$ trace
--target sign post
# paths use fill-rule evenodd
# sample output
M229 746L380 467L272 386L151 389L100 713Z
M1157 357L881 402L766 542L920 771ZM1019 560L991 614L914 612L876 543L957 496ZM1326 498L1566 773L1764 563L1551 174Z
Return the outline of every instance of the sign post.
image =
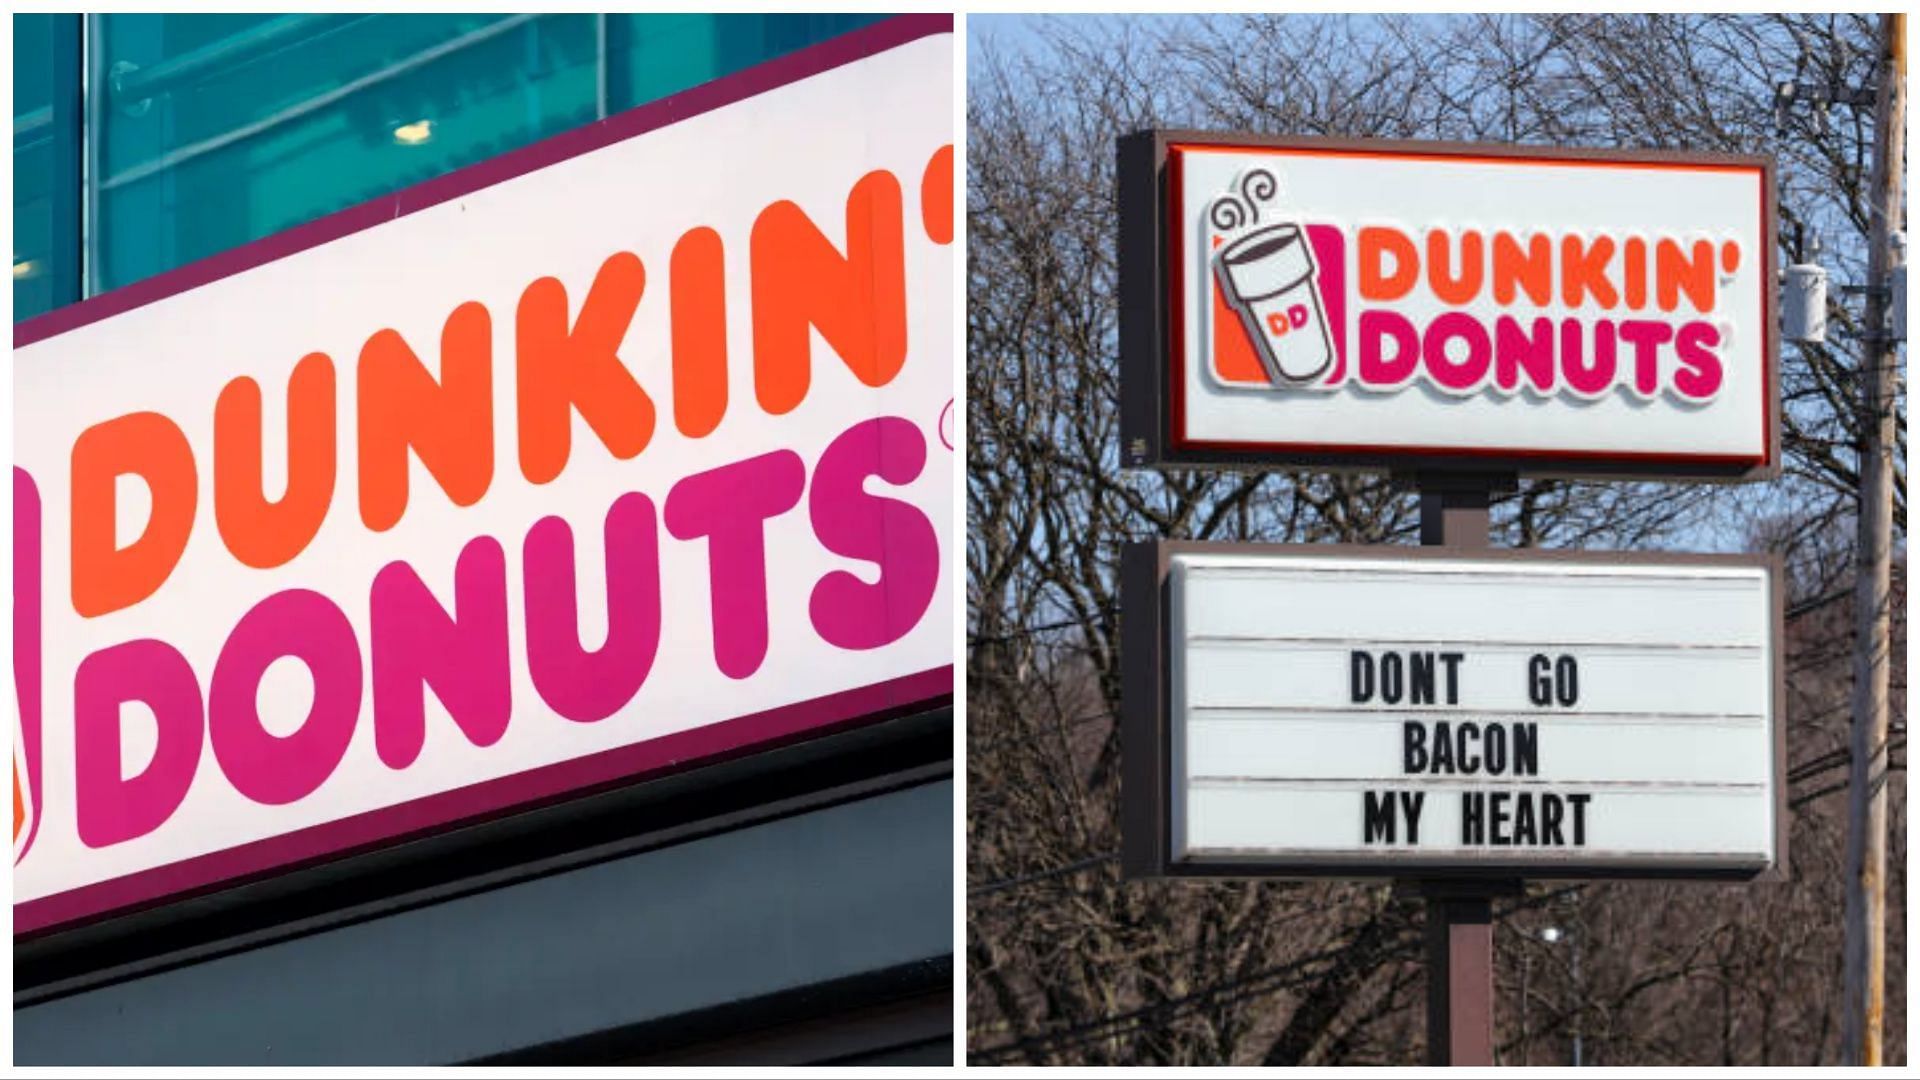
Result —
M1492 901L1498 895L1519 895L1521 884L1435 878L1418 884L1426 907L1425 941L1427 965L1427 1064L1432 1065L1493 1065L1494 978L1493 973ZM1487 548L1490 541L1490 508L1496 485L1511 489L1513 480L1477 474L1450 474L1419 479L1422 545L1463 549Z
M1491 884L1480 882L1455 883L1436 881L1421 885L1426 907L1427 1013L1427 1065L1491 1065L1493 1061L1493 982L1492 899L1497 895L1518 894L1520 886L1498 891Z

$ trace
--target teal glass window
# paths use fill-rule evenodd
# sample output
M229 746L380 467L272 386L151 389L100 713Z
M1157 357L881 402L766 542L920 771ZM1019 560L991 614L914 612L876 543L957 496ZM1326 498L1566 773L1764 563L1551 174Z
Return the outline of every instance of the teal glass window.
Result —
M705 81L845 31L874 16L760 15L128 15L96 16L96 68L108 99L99 113L98 238L93 286L98 290L115 288Z
M15 320L31 317L78 298L79 230L78 16L14 14L13 127L14 175L12 272Z
M715 78L799 49L886 17L867 14L793 14L762 16L720 16L704 14L622 15L605 15L610 41L610 81L616 109L656 100Z
M590 18L486 15L134 15L97 16L95 68L107 98L98 112L98 237L93 287L110 290L594 119L596 78Z
M210 15L113 14L86 16L85 191L75 191L85 214L85 293L111 290L880 20L877 14L448 14ZM22 148L34 104L33 81L49 79L27 21L78 17L16 16L16 311L20 319L66 301L50 293L36 304L24 301L21 258L36 262L36 191L66 190Z

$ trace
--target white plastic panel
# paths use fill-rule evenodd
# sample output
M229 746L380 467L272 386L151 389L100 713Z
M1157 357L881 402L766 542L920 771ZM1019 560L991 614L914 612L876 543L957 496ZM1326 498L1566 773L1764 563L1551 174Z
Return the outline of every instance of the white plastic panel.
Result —
M1677 473L1697 461L1762 463L1769 455L1768 293L1775 285L1765 175L1757 160L1632 162L1432 153L1387 142L1373 147L1268 147L1175 143L1167 151L1179 178L1166 266L1178 318L1169 398L1175 437L1206 449L1271 460L1276 447L1352 453L1474 453L1564 460L1667 461ZM1227 297L1219 283L1227 254L1279 228L1312 235L1316 272L1276 300ZM1551 376L1544 381L1500 376L1499 364L1518 364L1514 334L1535 335L1538 319L1551 325ZM1496 242L1544 246L1529 288L1517 284ZM1288 366L1305 340L1337 356L1333 363ZM1697 258L1711 252L1684 281L1675 255ZM1410 335L1411 346L1377 329L1389 323ZM1390 250L1366 238L1390 233L1397 238Z
M1550 559L1362 557L1277 548L1268 553L1174 554L1170 574L1173 861L1268 862L1283 866L1452 862L1566 870L1569 866L1764 867L1775 862L1776 761L1772 576L1762 563L1607 564ZM1463 832L1467 802L1531 815L1530 825ZM1408 833L1410 800L1419 802L1418 830Z

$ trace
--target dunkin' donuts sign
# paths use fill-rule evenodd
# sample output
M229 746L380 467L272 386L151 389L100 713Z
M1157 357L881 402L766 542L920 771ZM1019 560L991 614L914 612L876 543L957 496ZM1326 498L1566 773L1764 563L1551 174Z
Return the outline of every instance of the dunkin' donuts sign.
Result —
M1670 155L1560 153L1416 143L1275 141L1149 132L1122 142L1123 345L1126 455L1129 464L1347 464L1579 473L1640 471L1736 478L1775 468L1777 389L1773 380L1771 166L1765 159Z
M628 779L934 702L951 693L953 169L949 18L902 17L15 328L15 930L27 933Z

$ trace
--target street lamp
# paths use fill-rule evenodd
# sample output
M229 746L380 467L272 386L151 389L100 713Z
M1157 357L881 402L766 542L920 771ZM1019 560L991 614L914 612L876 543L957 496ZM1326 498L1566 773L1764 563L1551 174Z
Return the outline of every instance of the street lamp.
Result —
M1556 945L1564 938L1570 941L1570 966L1577 1009L1573 1026L1572 1043L1572 1065L1579 1068L1583 1062L1583 1046L1579 1018L1584 1002L1580 969L1580 950L1578 937L1555 926L1547 926L1540 931L1540 937L1548 946Z

